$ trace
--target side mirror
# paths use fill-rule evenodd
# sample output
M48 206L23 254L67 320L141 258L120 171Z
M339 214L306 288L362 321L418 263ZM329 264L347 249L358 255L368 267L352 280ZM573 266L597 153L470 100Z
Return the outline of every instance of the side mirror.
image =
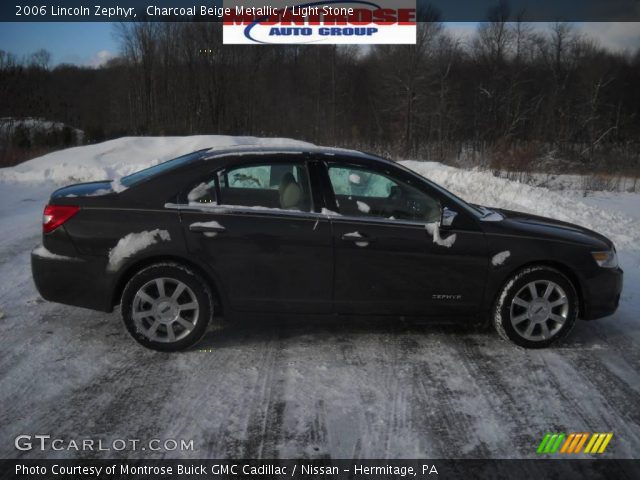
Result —
M458 214L457 212L446 207L444 207L442 211L441 220L441 226L444 227L451 227L454 221L454 220Z

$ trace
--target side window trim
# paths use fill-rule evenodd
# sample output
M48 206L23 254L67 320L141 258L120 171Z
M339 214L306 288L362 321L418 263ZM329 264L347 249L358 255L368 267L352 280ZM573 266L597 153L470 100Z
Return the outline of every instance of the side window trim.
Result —
M309 159L308 164L310 175L310 179L314 202L314 212L318 213L322 213L327 216L327 211L335 211L334 195L327 171L327 166L324 158L315 156Z
M163 208L174 210L205 213L219 215L234 215L259 216L286 217L292 217L307 218L311 220L331 218L331 216L326 214L315 212L307 212L291 210L265 208L228 205L216 205L212 204L208 206L203 206L184 204L180 204L166 203Z
M431 222L399 219L393 219L375 216L358 216L342 215L330 215L331 220L336 222L345 221L351 223L356 222L366 224L374 224L392 227L393 226L413 226L423 228Z
M214 171L215 177L216 193L216 197L218 201L217 203L219 203L222 197L222 189L221 187L222 183L223 178L225 183L227 186L228 184L228 180L225 173L226 169L222 168L215 172Z

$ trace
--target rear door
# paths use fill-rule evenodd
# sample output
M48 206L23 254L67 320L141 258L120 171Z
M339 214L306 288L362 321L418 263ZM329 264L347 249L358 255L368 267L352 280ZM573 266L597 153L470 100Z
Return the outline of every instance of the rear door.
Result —
M436 316L457 314L464 315L477 311L481 303L487 269L486 243L482 232L471 222L463 222L464 212L452 228L446 230L437 228L444 202L437 192L431 192L420 182L398 169L377 168L361 163L326 163L327 171L325 178L335 199L333 207L339 215L332 216L335 251L335 272L334 295L336 310L342 313L405 314L409 315ZM434 242L434 227L441 236Z
M215 172L194 184L184 200L185 206L181 208L184 230L190 251L206 262L217 275L233 309L239 311L317 313L330 312L333 274L332 242L330 221L313 212L314 202L311 191L307 160L283 154L280 158L260 156L253 160L246 160Z

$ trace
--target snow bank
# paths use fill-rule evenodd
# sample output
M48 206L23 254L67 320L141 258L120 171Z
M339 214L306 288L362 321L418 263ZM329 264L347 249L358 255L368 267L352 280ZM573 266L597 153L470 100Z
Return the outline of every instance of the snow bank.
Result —
M584 194L584 192L594 193L611 192L638 192L640 187L637 178L617 175L601 174L587 175L571 174L538 173L528 172L494 171L497 176L519 182L538 187L544 187L556 191L566 191L570 193Z
M170 241L170 234L165 230L156 229L151 231L145 231L137 233L131 233L120 239L117 244L109 253L109 261L108 268L116 271L123 261L140 251L152 245L161 241Z
M71 148L51 153L23 163L18 166L0 169L0 181L32 183L52 182L58 185L110 179L115 179L175 157L204 148L222 148L239 145L260 147L285 148L311 146L307 143L289 139L223 136L215 135L180 137L125 137L93 145Z

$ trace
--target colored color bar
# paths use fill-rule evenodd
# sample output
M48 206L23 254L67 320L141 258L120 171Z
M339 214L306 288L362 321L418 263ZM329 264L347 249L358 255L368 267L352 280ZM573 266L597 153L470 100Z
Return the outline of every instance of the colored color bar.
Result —
M551 436L550 432L549 434L548 432L544 437L539 446L537 450L537 453L540 454L544 452L545 445L546 445Z
M565 437L565 434L559 434L555 443L551 449L550 453L556 453Z
M576 435L575 433L571 433L567 438L561 449L560 453L566 453L571 443Z
M593 434L590 439L585 449L585 453L591 453L592 446L593 446L596 441L598 436L597 434Z
M578 444L582 438L582 434L575 434L574 440L568 450L569 455L570 454L574 453L575 450Z
M600 446L604 439L605 439L606 435L607 434L602 434L598 434L598 438L593 446L591 450L591 453L597 453L598 450Z
M604 453L605 450L608 444L612 438L613 434L611 433L607 433L605 439L601 445L599 451L598 449L598 453Z
M553 434L547 443L545 449L544 448L544 453L551 453L551 450L558 436L558 434Z
M582 448L586 441L589 436L589 434L587 433L582 433L581 435L581 439L575 448L574 454L575 453L577 454L581 452Z

